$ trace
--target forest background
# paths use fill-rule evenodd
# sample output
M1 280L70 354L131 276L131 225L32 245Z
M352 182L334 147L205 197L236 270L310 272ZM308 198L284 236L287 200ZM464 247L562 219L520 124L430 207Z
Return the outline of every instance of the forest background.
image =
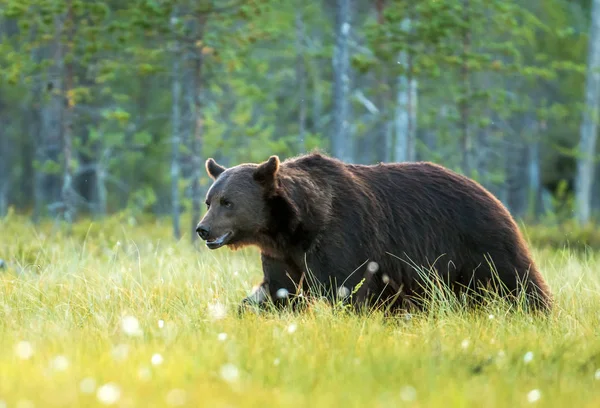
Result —
M475 178L500 198L518 219L532 226L529 235L539 243L600 246L594 222L600 210L600 165L595 141L600 79L593 66L600 64L600 42L600 10L593 10L591 0L452 0L444 1L328 0L324 1L278 0L134 0L130 1L44 0L1 0L0 11L0 218L11 211L30 215L34 223L47 218L69 222L88 217L101 218L111 214L133 224L148 216L171 216L174 236L195 240L193 229L203 210L203 196L210 183L203 161L210 156L225 165L264 160L273 153L285 158L318 148L344 161L358 163L423 160L434 161Z

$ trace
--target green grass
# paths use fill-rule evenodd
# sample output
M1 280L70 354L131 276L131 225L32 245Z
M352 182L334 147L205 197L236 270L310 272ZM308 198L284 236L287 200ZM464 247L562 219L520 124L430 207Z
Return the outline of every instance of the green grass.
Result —
M237 303L262 276L256 250L230 251L226 249L211 252L202 246L195 249L185 240L176 243L171 237L168 220L133 227L114 219L99 224L81 223L69 235L47 224L35 229L25 220L14 216L0 224L0 257L10 265L0 275L0 407L104 406L99 397L110 395L110 383L119 389L116 407L204 406L219 407L284 406L516 407L521 406L600 407L600 379L595 378L600 365L600 260L597 255L537 249L534 256L556 295L557 307L549 318L536 318L495 308L474 314L444 312L387 320L377 313L365 318L319 303L303 314L292 313L235 316ZM121 327L125 316L135 316L142 332L129 335ZM225 317L214 311L216 303L225 306ZM529 403L532 390L539 390L540 399ZM154 354L162 355L162 364L152 364Z

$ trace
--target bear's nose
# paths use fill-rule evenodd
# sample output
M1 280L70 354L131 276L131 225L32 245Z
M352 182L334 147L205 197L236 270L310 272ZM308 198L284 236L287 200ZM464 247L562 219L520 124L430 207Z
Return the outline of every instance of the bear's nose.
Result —
M197 234L198 234L201 239L205 240L208 238L209 234L209 228L206 227L202 225L199 225L196 229Z

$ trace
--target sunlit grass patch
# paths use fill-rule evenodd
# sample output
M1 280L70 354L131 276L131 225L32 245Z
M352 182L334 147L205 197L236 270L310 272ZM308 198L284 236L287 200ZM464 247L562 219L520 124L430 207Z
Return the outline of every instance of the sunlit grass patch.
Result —
M317 301L301 314L289 312L236 315L238 303L261 277L259 257L255 250L210 251L171 239L168 221L149 225L131 226L113 222L75 225L71 236L47 224L35 229L20 219L4 224L0 254L8 265L0 274L0 406L143 406L400 406L431 407L600 406L600 307L600 261L595 253L577 254L569 251L535 250L534 257L551 285L557 306L548 318L508 312L496 303L478 312L465 312L439 300L437 313L419 313L387 319L380 311L363 316Z

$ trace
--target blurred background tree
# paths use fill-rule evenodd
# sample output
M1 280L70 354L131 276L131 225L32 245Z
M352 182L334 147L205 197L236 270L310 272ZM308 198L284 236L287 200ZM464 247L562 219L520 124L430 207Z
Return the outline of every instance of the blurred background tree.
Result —
M346 161L358 163L423 160L435 161L475 178L497 195L523 221L556 225L578 219L581 224L590 224L600 212L600 168L596 143L598 108L598 45L600 10L597 0L447 0L327 0L312 2L293 0L135 0L130 2L77 0L0 0L0 217L12 206L37 221L48 216L70 222L81 217L120 214L132 222L146 214L172 216L174 236L195 239L192 229L203 211L201 203L209 181L203 167L205 158L214 157L225 165L264 160L272 154L288 157L318 148Z

